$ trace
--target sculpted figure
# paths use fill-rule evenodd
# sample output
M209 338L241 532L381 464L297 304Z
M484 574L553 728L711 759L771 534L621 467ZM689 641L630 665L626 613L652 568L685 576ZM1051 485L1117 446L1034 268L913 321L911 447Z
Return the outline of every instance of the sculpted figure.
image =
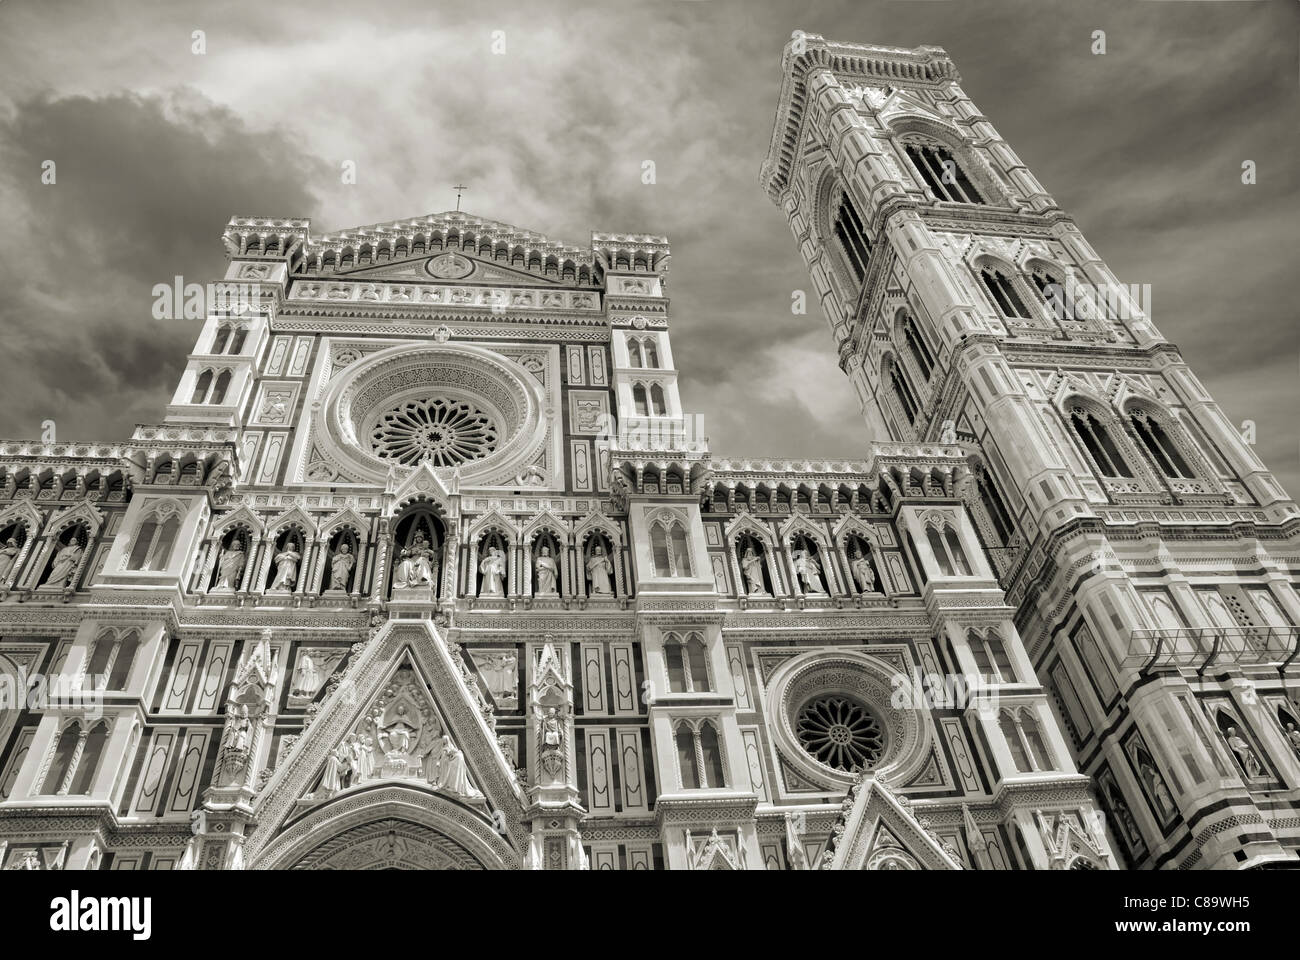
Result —
M793 556L794 566L798 576L804 584L806 592L812 594L820 594L825 592L822 584L820 566L818 562L810 549L798 549Z
M82 548L77 537L75 535L70 542L59 550L49 574L43 585L66 586L75 572L82 554Z
M1155 800L1162 819L1167 819L1175 813L1176 808L1171 795L1161 776L1150 763L1142 760L1139 764L1139 771L1146 782Z
M542 722L542 735L543 749L549 751L559 749L562 742L562 735L561 722L556 708L552 707L547 710Z
M321 790L328 795L343 789L345 785L345 781L350 772L350 756L345 742L330 752L327 758L325 769L321 782Z
M414 566L414 562L408 550L403 548L400 552L398 561L395 568L393 583L394 587L407 587L410 583L410 579Z
M1260 762L1256 754L1246 741L1238 734L1235 726L1228 726L1226 733L1226 739L1229 746L1246 772L1248 776L1253 778L1261 775L1262 770Z
M408 585L433 584L436 579L436 562L433 551L423 533L416 533L411 549L412 567Z
M443 733L438 751L438 760L436 766L438 782L432 783L434 787L467 799L477 799L483 796L470 782L463 752L453 744L449 736Z
M320 683L319 671L310 652L304 650L300 656L292 691L295 694L303 696L313 696Z
M543 545L535 562L536 570L536 595L541 596L554 596L558 594L557 585L558 569L555 559L551 557L549 547Z
M219 574L218 587L235 590L239 588L246 561L243 539L236 537L222 553L219 564Z
M761 556L755 551L753 547L749 545L741 561L742 571L747 584L747 591L749 596L768 596L763 580L763 561Z
M851 549L850 560L850 568L860 592L875 592L877 588L877 580L875 571L869 559L860 552L855 544Z
M20 549L16 539L10 538L0 550L0 583L3 583L12 570L15 561Z
M602 544L598 541L594 546L586 565L587 569L587 576L590 583L590 594L594 596L601 595L609 596L613 594L611 578L613 571L613 566L608 556L605 555Z
M350 574L357 559L352 555L350 544L345 541L340 543L337 551L331 561L331 576L329 589L346 591Z
M283 588L291 591L296 584L298 572L298 565L302 555L297 549L296 541L291 540L286 543L285 549L275 556L276 574L271 589Z
M481 561L480 570L483 576L482 588L480 592L480 596L501 596L503 592L503 579L506 567L506 559L504 554L497 546L491 546L486 557Z

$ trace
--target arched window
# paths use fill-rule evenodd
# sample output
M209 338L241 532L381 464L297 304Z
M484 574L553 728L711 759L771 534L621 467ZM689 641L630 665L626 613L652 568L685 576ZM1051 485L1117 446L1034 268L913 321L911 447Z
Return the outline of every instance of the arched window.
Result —
M641 368L644 366L641 347L641 340L634 338L629 338L627 341L629 360L629 365L633 368Z
M686 642L687 660L689 670L688 681L692 692L706 692L710 690L709 672L707 662L707 652L702 639L698 634L692 634Z
M1144 409L1136 407L1129 410L1129 422L1133 431L1165 477L1193 479L1196 475L1164 426Z
M639 383L633 385L632 392L636 415L641 416L649 416L649 408L646 389L644 385Z
M1020 727L1028 746L1030 758L1036 769L1040 771L1048 771L1054 768L1054 762L1041 731L1037 719L1030 709L1022 709L1019 714Z
M1033 316L1021 298L1012 280L998 268L986 266L981 269L980 274L983 283L1002 315L1007 318L1026 319L1033 319Z
M902 409L904 415L909 425L915 425L920 410L920 406L912 389L905 376L900 369L899 364L891 360L888 365L888 377L889 383Z
M929 545L942 575L947 576L954 576L954 570L943 543L941 535L937 528L929 525L926 532Z
M977 477L977 487L981 502L993 526L1000 544L1006 545L1014 531L1014 524L1002 498L996 487L988 470L980 470Z
M904 337L915 362L926 380L930 379L934 363L934 357L918 328L914 320L910 315L905 315L903 322L903 329Z
M699 741L702 758L702 769L705 775L705 781L702 786L717 788L722 788L726 786L722 754L717 731L711 721L706 720L701 725L699 731Z
M664 392L660 384L653 384L650 391L651 410L654 415L666 415L667 412Z
M670 531L671 557L675 576L684 577L690 577L692 572L685 528L679 523L674 523Z
M223 324L217 329L210 353L219 354L225 352L226 347L230 337L231 331L231 325Z
M654 340L648 338L642 341L642 345L644 349L645 366L649 368L658 368L660 365Z
M668 545L667 532L662 525L656 524L651 528L651 545L656 577L671 577L671 568Z
M223 370L216 379L211 400L209 402L213 404L220 404L224 402L226 394L231 378L231 371L227 370Z
M951 526L946 526L944 533L945 540L956 574L960 576L969 576L973 575L965 557L964 552L956 532Z
M124 690L139 646L139 635L133 631L120 637L110 631L100 635L90 648L83 683L86 688L98 690Z
M1090 409L1077 405L1070 409L1069 416L1072 427L1103 477L1112 477L1133 478L1133 472L1126 462L1107 426Z
M905 150L910 160L936 199L953 202L981 204L986 202L970 181L961 165L947 147L933 142L927 143L915 141L905 144Z
M842 195L833 222L832 229L850 266L859 282L864 281L869 267L871 254L871 244L858 213L847 195Z
M44 795L54 795L63 792L64 785L70 781L81 733L79 722L74 720L61 733L56 741L53 759L40 791Z
M682 786L688 789L702 787L699 765L696 753L695 739L693 732L688 724L683 723L678 725L675 736Z
M1033 769L1021 738L1019 729L1013 716L1008 711L1004 711L999 714L999 727L1010 752L1016 772L1031 773Z
M671 634L665 640L665 656L670 692L687 692L689 688L689 682L687 678L684 650L680 638Z
M236 328L229 348L227 352L230 354L240 354L245 344L247 333L247 328L241 326Z
M204 370L200 374L196 381L194 390L191 401L192 404L202 404L206 402L213 378L213 371L209 370Z
M125 690L139 645L139 638L136 633L130 632L117 643L106 690Z

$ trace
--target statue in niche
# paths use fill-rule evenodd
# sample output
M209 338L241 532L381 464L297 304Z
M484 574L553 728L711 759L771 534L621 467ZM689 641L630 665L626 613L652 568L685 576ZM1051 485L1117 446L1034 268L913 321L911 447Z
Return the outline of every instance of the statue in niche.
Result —
M1130 847L1135 851L1142 846L1141 836L1135 819L1129 807L1112 783L1107 783L1105 787L1107 799L1110 807L1119 821Z
M82 555L82 548L78 537L74 535L67 545L61 548L56 555L52 568L43 585L51 585L59 587L64 587L68 585L76 570Z
M242 538L236 536L228 547L222 552L218 567L219 571L218 588L235 590L239 588L246 561L246 556Z
M6 543L4 547L0 549L0 584L6 579L12 570L17 556L20 550L17 540L11 537Z
M438 756L433 766L436 778L429 781L434 788L463 798L472 800L481 799L483 795L471 784L463 752L453 743L448 735L443 733L439 746L433 752Z
M339 544L338 549L331 560L331 576L329 589L334 590L346 591L350 575L357 560L351 552L351 546L346 540Z
M802 546L792 554L793 565L797 575L804 584L805 592L811 594L825 594L821 576L821 569L811 547L807 546L805 541L800 540Z
M1146 783L1151 793L1162 821L1166 821L1172 818L1177 811L1171 795L1161 775L1147 759L1139 759L1139 772Z
M554 596L558 595L557 585L558 569L555 559L551 556L549 546L543 544L535 561L536 573L536 596Z
M503 580L506 568L506 557L502 550L494 545L488 548L488 555L481 561L480 569L483 579L480 596L503 596Z
M402 550L394 582L396 587L414 587L422 585L433 585L436 580L436 557L423 532L417 531L410 546Z
M594 545L590 556L587 562L587 577L590 584L590 594L594 596L608 596L613 594L612 580L613 566L611 561L605 553L601 543L597 541Z
M251 722L248 717L246 707L244 707L235 722L233 744L235 751L242 753L248 750L251 737Z
M296 540L290 539L285 543L285 548L274 556L274 561L276 565L276 574L271 586L271 590L280 589L292 590L296 584L298 575L298 567L301 557Z
M320 678L319 671L314 659L309 651L303 650L300 655L291 691L292 695L302 697L313 697L320 684Z
M261 715L269 705L279 678L278 653L272 651L270 646L271 630L263 630L259 638L236 671L229 699L235 703L248 706L253 715Z
M747 592L749 596L768 596L763 579L763 559L751 544L746 549L741 561L741 566L747 585Z
M542 748L544 752L554 752L560 750L563 740L562 722L556 707L549 707L542 719Z
M1247 742L1238 734L1235 726L1228 726L1225 735L1226 740L1230 748L1249 777L1254 778L1261 776L1262 769L1259 759Z
M1289 742L1299 758L1300 756L1300 731L1294 722L1288 722L1287 725L1286 735Z
M877 592L877 574L869 558L860 551L855 542L850 548L850 568L860 592L864 593Z

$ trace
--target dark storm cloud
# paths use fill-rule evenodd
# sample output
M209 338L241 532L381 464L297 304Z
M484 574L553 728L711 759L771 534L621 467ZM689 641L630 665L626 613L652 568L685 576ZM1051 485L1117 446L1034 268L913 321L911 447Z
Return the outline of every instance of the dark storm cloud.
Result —
M0 408L0 436L36 436L44 419L54 419L63 439L120 437L136 418L159 419L197 331L198 321L152 319L153 287L179 276L202 284L220 276L220 231L233 212L313 209L314 201L299 181L316 163L275 133L252 133L229 111L183 90L164 99L124 93L103 97L40 97L17 104L0 133L5 143L2 186L7 208L24 229L5 232L0 270L0 325L6 336L5 402ZM42 162L55 161L55 183L41 183Z
M1260 454L1293 492L1300 487L1300 447L1294 426L1300 358L1290 280L1296 244L1296 3L1088 3L1059 0L606 2L458 4L395 0L378 8L323 2L299 9L233 0L218 6L183 3L0 5L1 89L22 102L10 107L3 187L17 215L0 227L8 299L0 316L28 367L0 387L0 433L32 435L46 407L57 405L63 435L114 436L161 414L196 325L152 322L140 291L177 272L210 281L225 269L217 237L231 213L312 216L317 231L425 214L453 206L452 182L469 183L464 209L581 245L592 230L667 234L672 242L673 341L686 409L700 412L717 453L859 456L870 442L814 299L803 317L790 313L792 290L812 291L784 218L756 184L778 96L780 49L795 28L841 40L946 47L962 73L965 89L1124 282L1152 284L1155 323L1178 345L1233 421L1256 420ZM44 156L42 141L90 154L94 169L61 168L57 195L44 195L30 166ZM195 57L188 46L193 28L206 30L208 54ZM357 161L359 184L341 185L338 163ZM1240 163L1258 163L1259 184L1240 184ZM1094 30L1106 31L1107 55L1091 54ZM656 163L656 183L640 180L646 160ZM508 52L490 52L499 31ZM90 309L93 290L109 294Z

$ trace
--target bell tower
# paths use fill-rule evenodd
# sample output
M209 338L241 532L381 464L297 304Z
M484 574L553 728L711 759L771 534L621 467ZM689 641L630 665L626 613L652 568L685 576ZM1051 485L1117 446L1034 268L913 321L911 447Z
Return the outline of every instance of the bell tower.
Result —
M761 184L786 215L872 439L962 444L976 480L966 490L978 534L1011 604L1030 659L1106 815L1113 848L1138 868L1234 868L1297 860L1299 803L1273 799L1300 790L1300 595L1300 512L1151 318L1149 288L1122 283L962 89L956 67L940 47L897 48L833 42L797 31L782 56L783 83Z

